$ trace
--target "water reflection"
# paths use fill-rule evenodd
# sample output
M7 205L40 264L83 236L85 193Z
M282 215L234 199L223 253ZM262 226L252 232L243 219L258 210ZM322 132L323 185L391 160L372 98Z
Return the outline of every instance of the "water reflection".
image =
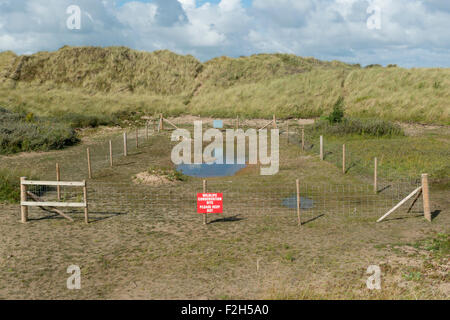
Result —
M283 206L293 209L296 209L297 207L297 197L298 196L294 195L291 197L283 199ZM313 200L308 198L300 197L300 199L301 209L305 209L304 210L310 209L314 207L314 202Z
M210 161L214 163L207 163L199 165L197 164L182 164L177 166L177 170L185 175L193 177L205 178L210 177L220 177L233 176L239 171L246 167L245 160L237 161L236 155L235 158L234 164L226 164L226 158L224 154L223 149L219 148L214 150L214 155L215 159L221 159L220 163L216 163L220 161Z

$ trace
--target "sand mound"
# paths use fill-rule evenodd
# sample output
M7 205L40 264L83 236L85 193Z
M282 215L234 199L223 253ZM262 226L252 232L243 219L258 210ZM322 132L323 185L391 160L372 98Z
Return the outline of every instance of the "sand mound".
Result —
M136 174L137 175L133 178L133 182L137 184L142 184L156 186L172 184L174 184L174 182L163 176L161 176L147 172L143 172Z

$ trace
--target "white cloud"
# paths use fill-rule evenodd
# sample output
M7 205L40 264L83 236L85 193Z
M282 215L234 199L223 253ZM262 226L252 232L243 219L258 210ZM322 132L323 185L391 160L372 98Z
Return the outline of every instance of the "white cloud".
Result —
M191 53L203 60L222 55L237 56L263 52L284 52L330 60L335 59L364 64L375 63L395 63L405 66L450 66L450 1L446 0L273 0L253 0L251 7L245 7L240 0L222 0L217 4L192 0L154 0L150 2L131 1L121 6L116 5L116 0L18 0L12 1L0 0L0 50L13 50L18 53L35 52L41 50L54 50L65 45L123 45L142 50L168 49L184 54ZM71 4L80 5L82 13L82 30L68 30L65 23L67 18L66 9ZM366 11L370 2L381 9L381 30L369 30L366 25L369 15Z

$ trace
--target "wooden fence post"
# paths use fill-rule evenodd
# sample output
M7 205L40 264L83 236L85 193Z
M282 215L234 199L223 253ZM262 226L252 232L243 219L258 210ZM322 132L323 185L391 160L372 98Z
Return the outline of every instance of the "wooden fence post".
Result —
M274 113L273 118L273 128L276 129L277 129L276 115Z
M109 140L109 149L110 163L110 167L113 167L113 157L112 142L113 141Z
M207 191L207 181L205 180L203 180L203 193L206 193ZM203 225L207 225L207 214L203 214Z
M323 160L324 160L324 149L323 136L320 136L320 159Z
M300 186L299 179L297 179L296 182L296 198L297 210L298 222L298 226L302 226L301 219L301 205L300 190Z
M305 131L303 126L302 128L302 151L306 150L305 149Z
M88 175L89 179L92 179L92 172L91 163L90 152L90 148L87 148L87 155L88 171Z
M20 180L21 183L20 188L20 192L21 202L26 202L27 200L27 186L22 183L26 180L26 177L21 177ZM26 223L28 219L28 207L26 206L21 205L21 221L22 223Z
M288 145L290 141L289 140L289 123L287 123L287 143Z
M160 130L163 131L164 130L163 115L164 114L160 114Z
M377 194L378 192L378 186L377 173L378 169L377 171L378 165L378 160L375 156L374 163L374 193Z
M343 144L343 155L342 166L343 174L346 174L346 146L347 145Z
M135 134L136 138L135 136L136 142L136 148L139 148L139 136L138 138L139 132L137 127L136 130Z
M85 180L83 181L84 183L83 191L85 206L84 210L85 218L85 223L88 224L89 224L88 209L88 205L87 188L87 184Z
M422 174L422 185L423 203L424 213L425 219L429 221L430 222L432 221L430 205L429 194L428 174Z
M123 142L124 151L124 155L126 158L128 154L127 153L127 134L128 133L124 132L123 136L124 144Z
M59 183L60 179L60 170L59 163L56 163L56 179ZM57 189L57 198L59 202L61 199L61 188L58 184Z

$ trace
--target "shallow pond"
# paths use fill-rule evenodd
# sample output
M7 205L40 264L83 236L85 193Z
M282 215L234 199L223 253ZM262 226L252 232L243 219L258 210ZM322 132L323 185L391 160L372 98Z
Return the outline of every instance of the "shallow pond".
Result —
M298 196L294 195L291 197L283 199L283 206L293 209L296 209L297 207L297 197ZM300 199L301 209L305 210L310 209L314 207L314 202L313 200L308 198L300 197Z
M233 176L239 171L243 169L248 165L244 164L237 164L237 160L235 160L235 164L225 164L226 161L224 156L222 150L216 150L215 155L217 157L222 157L224 164L219 164L215 163L211 164L182 164L177 166L177 170L187 176L202 178L213 177L222 177Z

